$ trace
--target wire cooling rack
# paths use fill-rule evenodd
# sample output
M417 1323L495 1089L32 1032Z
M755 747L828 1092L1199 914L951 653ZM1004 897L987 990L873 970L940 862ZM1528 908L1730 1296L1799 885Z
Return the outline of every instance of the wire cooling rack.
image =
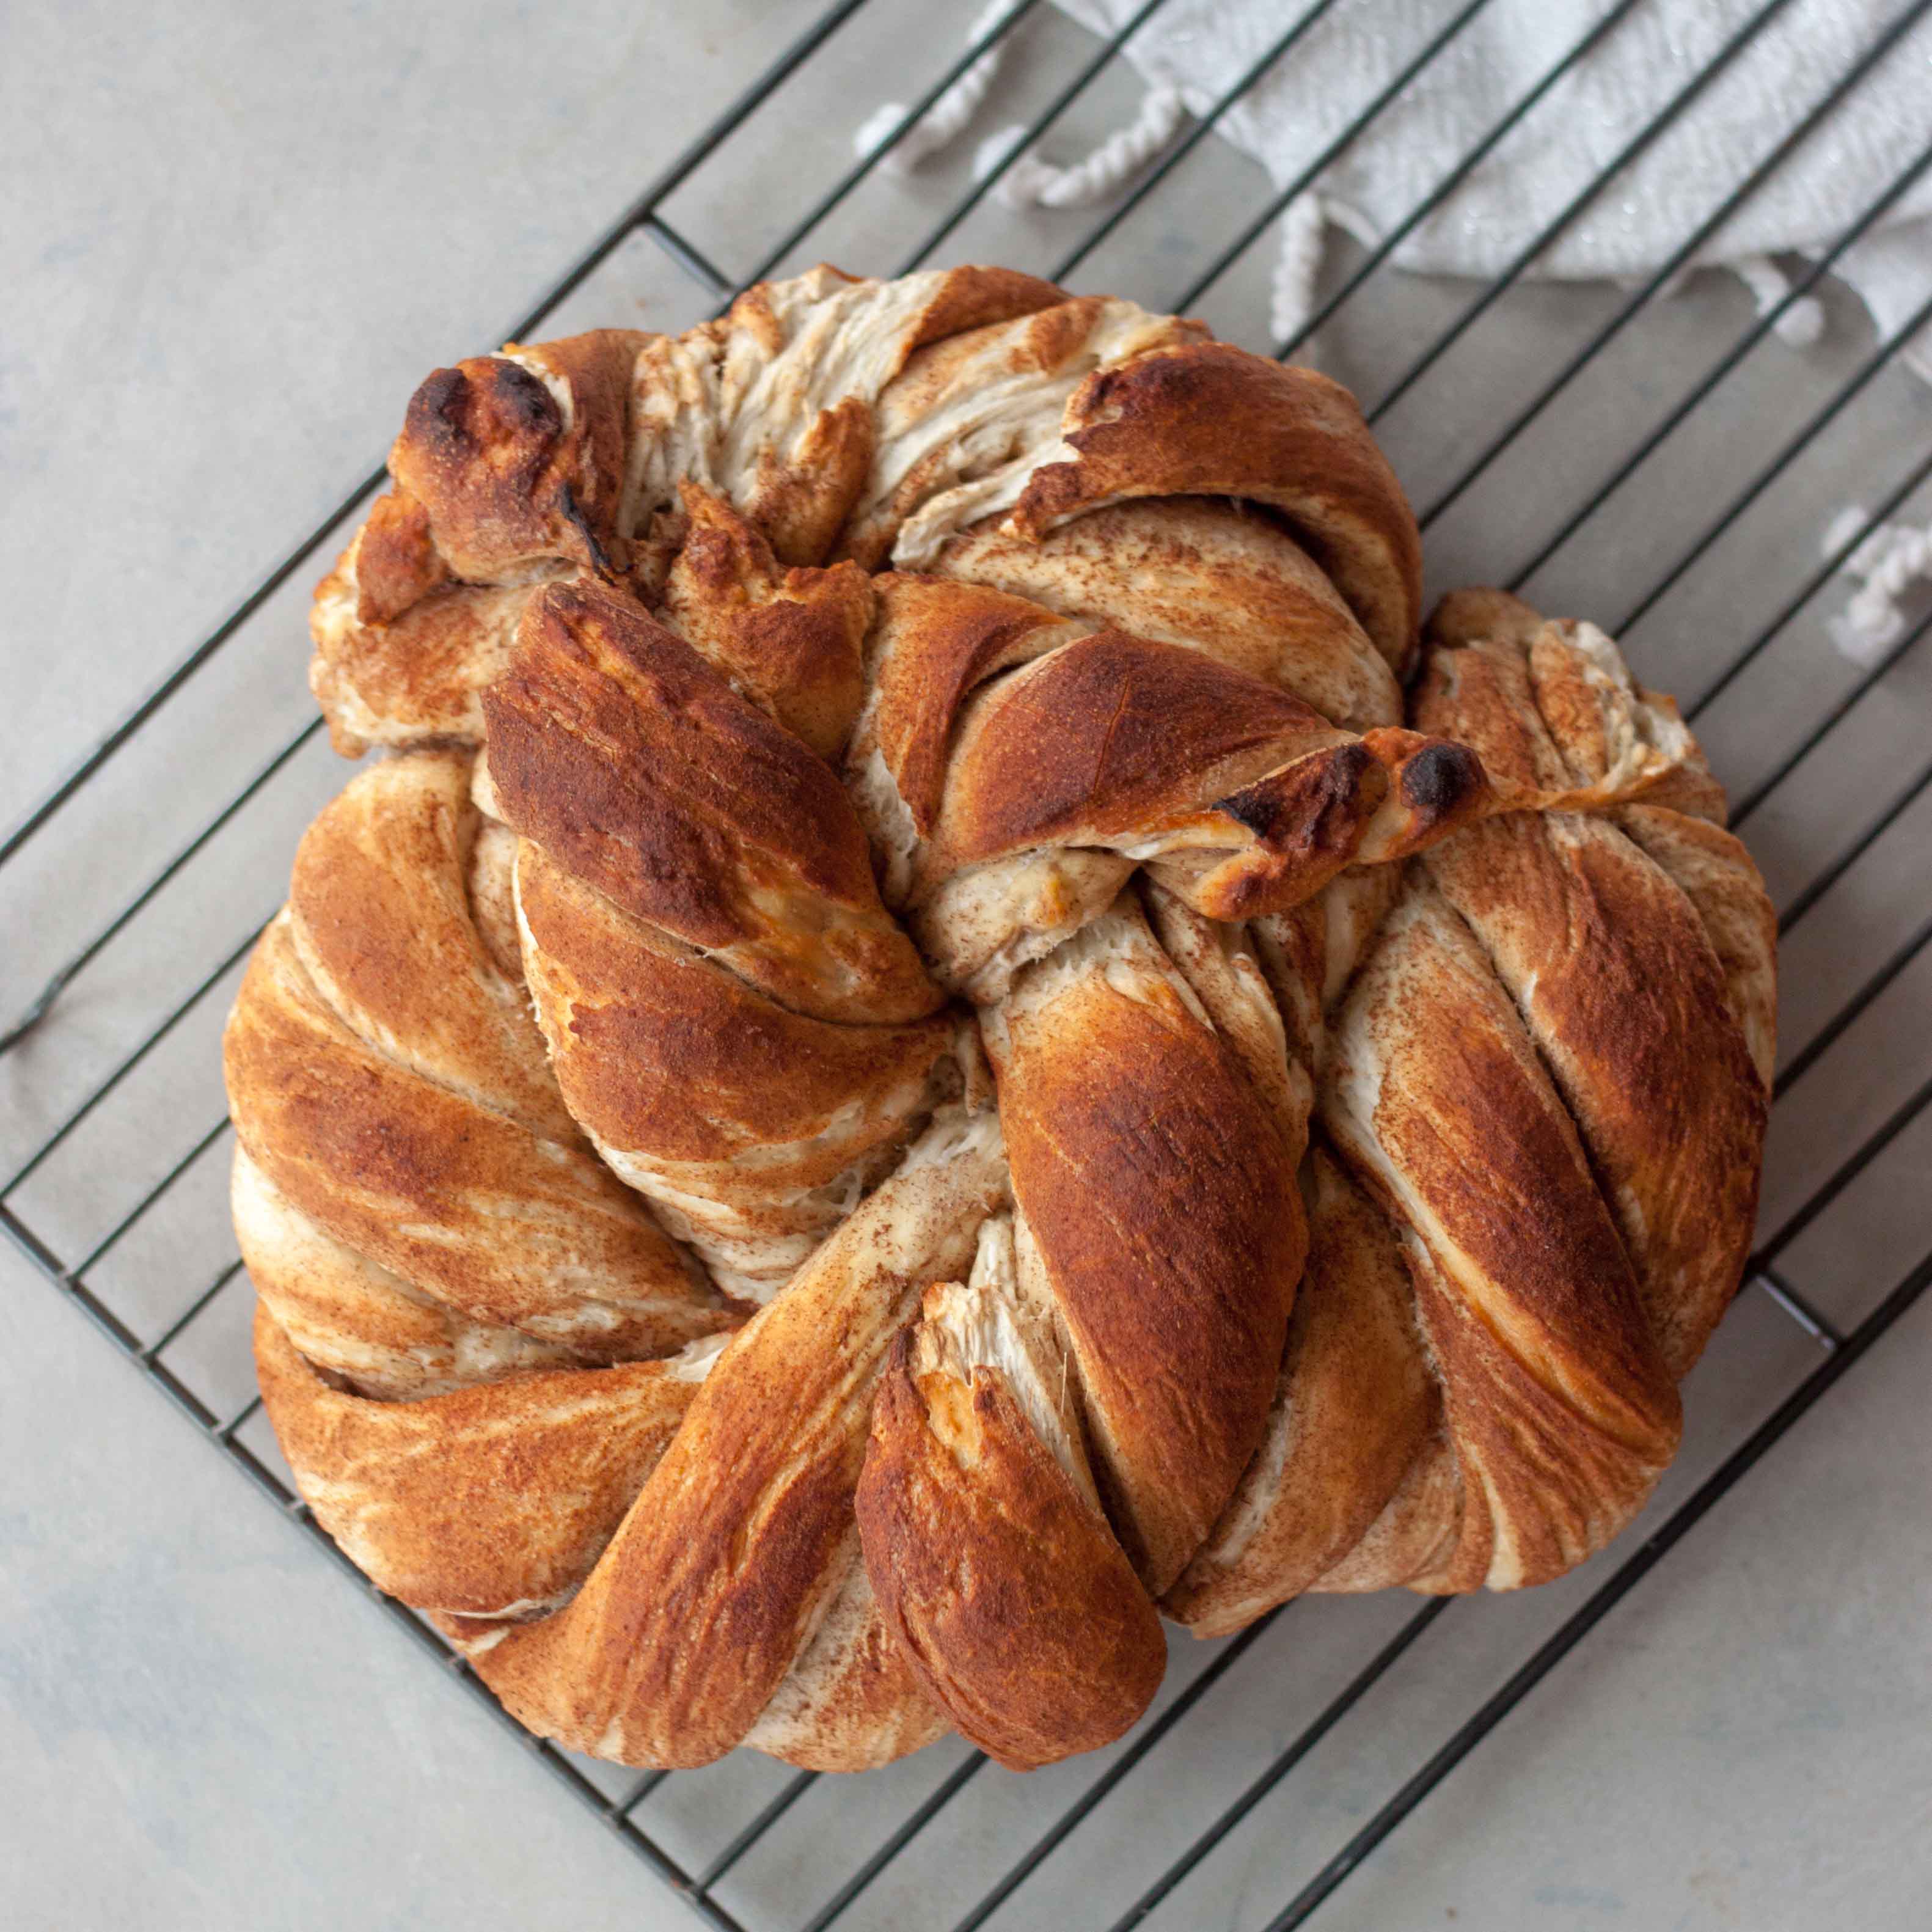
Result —
M397 1624L711 1924L818 1932L831 1925L1198 1923L1197 1888L1230 1858L1269 1932L1305 1922L1670 1553L1932 1282L1931 612L1867 669L1822 641L1846 558L1882 520L1925 513L1932 404L1894 365L1932 305L1880 339L1828 278L1833 265L1932 165L1923 154L1762 312L1708 277L1670 292L1696 250L1902 44L1932 0L1906 7L1640 287L1556 288L1525 281L1537 257L1658 139L1790 1L1769 0L1488 285L1408 280L1386 266L1403 240L1639 1L1612 6L1375 248L1332 262L1316 314L1287 343L1256 344L1270 234L1288 204L1484 10L1450 5L1303 175L1265 194L1260 176L1208 140L1221 115L1306 34L1347 26L1339 0L1318 0L1102 218L1002 212L962 163L890 182L828 137L801 149L799 128L844 128L871 102L884 44L926 49L931 14L896 0L843 0L812 22L506 333L621 320L628 301L682 326L740 286L824 255L903 273L929 262L996 259L1204 314L1225 334L1292 356L1319 330L1420 506L1442 580L1503 580L1620 634L1641 675L1679 692L1729 784L1780 909L1786 993L1760 1241L1746 1287L1686 1397L1691 1433L1643 1525L1574 1577L1508 1600L1304 1600L1229 1640L1179 1642L1153 1712L1111 1750L1019 1781L956 1740L860 1780L820 1779L743 1752L705 1772L639 1777L524 1737L458 1656L404 1606L376 1595ZM0 1157L0 1226L44 1274L260 1490L367 1588L293 1494L251 1389L244 1292L220 1190L226 1119L192 1118L186 1095L209 1093L214 1038L241 962L278 896L295 831L340 775L301 692L298 579L332 554L382 473L372 472L0 844L26 942L1 1052L29 1075L40 1116L26 1144ZM1031 110L1027 140L1079 142L1135 86L1118 56L1157 0L1104 44L1026 0L907 105L909 127L992 41L1030 26L1016 96ZM142 1025L120 1037L89 1028L88 982L136 980ZM1832 325L1826 347L1802 358L1769 338L1794 303L1822 298ZM130 806L113 775L194 798L191 820ZM1870 508L1832 554L1819 548L1828 510L1862 491Z

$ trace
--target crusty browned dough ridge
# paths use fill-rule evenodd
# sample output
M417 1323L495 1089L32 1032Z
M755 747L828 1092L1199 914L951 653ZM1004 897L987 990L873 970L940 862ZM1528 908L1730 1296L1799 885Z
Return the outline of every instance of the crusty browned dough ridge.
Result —
M1108 1743L1146 1708L1163 1671L1162 1615L1212 1634L1304 1590L1510 1588L1562 1574L1640 1509L1678 1441L1678 1386L1737 1286L1754 1214L1775 1008L1770 909L1690 734L1591 626L1552 623L1500 592L1459 592L1419 636L1420 547L1408 505L1346 391L1211 340L1201 326L992 268L866 281L826 269L748 292L724 318L676 338L612 330L468 360L423 384L391 457L393 483L316 595L313 685L340 749L389 748L316 820L229 1024L237 1231L259 1294L256 1348L266 1406L316 1516L374 1580L433 1616L523 1723L574 1748L638 1765L703 1764L742 1742L814 1768L880 1764L954 1728L1017 1768Z

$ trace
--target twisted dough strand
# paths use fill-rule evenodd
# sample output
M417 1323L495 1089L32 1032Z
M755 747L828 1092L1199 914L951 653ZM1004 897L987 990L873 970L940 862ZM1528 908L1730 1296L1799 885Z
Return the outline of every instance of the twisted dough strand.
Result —
M1302 1298L1364 1298L1363 1264L1378 1252L1387 1281L1398 1258L1413 1282L1413 1326L1385 1336L1372 1374L1342 1361L1316 1327L1292 1334L1278 1409L1240 1498L1168 1605L1204 1634L1231 1628L1300 1588L1508 1587L1554 1577L1599 1547L1640 1508L1677 1444L1676 1390L1737 1286L1750 1234L1772 1065L1775 922L1748 854L1716 824L1723 800L1667 701L1634 685L1600 632L1552 624L1498 592L1451 597L1434 621L1417 720L1470 742L1503 794L1610 807L1597 816L1550 808L1473 826L1412 862L1351 980L1328 986L1318 1039L1320 1129L1388 1218L1389 1234L1374 1234L1368 1202L1319 1156L1315 1251ZM1304 1496L1328 1487L1325 1460L1346 1447L1366 1474L1354 1495L1383 1506L1350 1550L1310 1544ZM1327 1435L1306 1412L1346 1371L1360 1424Z
M488 694L489 789L497 808L522 836L516 874L529 982L566 1099L617 1173L652 1198L668 1226L694 1245L733 1291L760 1300L781 1284L890 1164L940 1099L958 1090L958 1020L878 897L860 824L831 769L628 598L589 584L548 587L530 606L514 667Z
M716 1295L582 1141L549 1075L540 1041L473 911L469 874L506 861L468 802L469 760L458 754L424 753L366 772L322 814L302 842L287 906L256 950L224 1042L237 1132L236 1210L244 1253L260 1292L314 1362L378 1394L425 1394L530 1368L662 1354L725 1323Z

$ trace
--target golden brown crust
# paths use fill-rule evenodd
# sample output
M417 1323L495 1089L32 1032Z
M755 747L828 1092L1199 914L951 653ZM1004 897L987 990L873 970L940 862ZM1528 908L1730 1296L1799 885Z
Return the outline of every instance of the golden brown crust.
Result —
M626 492L629 518L639 527L674 500L679 483L693 480L717 486L761 530L784 564L823 563L864 492L879 454L882 397L908 363L960 330L981 331L1060 300L1048 285L1001 270L932 271L887 283L862 280L822 266L790 280L759 285L740 296L725 316L676 338L650 338L638 353L633 384L632 459Z
M932 1012L941 1000L910 944L880 904L863 832L834 774L796 739L737 694L695 652L620 594L588 584L548 587L526 611L514 664L485 695L490 780L506 821L625 911L715 956L772 995L825 1018L904 1021Z
M600 329L536 345L506 344L502 354L526 364L548 386L560 386L568 392L571 419L558 457L571 465L569 520L573 529L587 526L595 534L597 549L617 568L623 568L625 532L620 527L620 494L626 466L630 383L637 354L646 338L640 331ZM578 560L567 549L560 553L571 560L596 566L596 554Z
M797 442L792 461L785 466L766 460L745 493L746 507L769 536L776 555L790 566L814 562L826 556L869 468L874 442L871 412L858 398L847 398L823 411Z
M1608 818L1544 812L1497 820L1440 848L1427 862L1431 877L1474 932L1523 1016L1575 1121L1622 1234L1672 1376L1687 1373L1736 1288L1750 1241L1768 1102L1753 1051L1766 1052L1770 908L1742 850L1704 818L1723 803L1694 747L1679 745L1675 708L1628 680L1614 652L1570 627L1528 625L1512 612L1508 642L1474 642L1436 657L1419 707L1436 726L1475 742L1502 779L1544 790L1580 788L1646 798L1648 823L1658 849L1684 854L1678 869L1697 873L1732 956L1728 968L1712 943L1696 899Z
M1252 1093L1270 1112L1292 1161L1298 1167L1307 1147L1307 1126L1312 1100L1312 1056L1298 1013L1285 1012L1252 928L1209 920L1150 878L1138 883L1137 894L1148 924L1172 965L1231 1054L1235 1058Z
M554 1016L553 1059L573 1114L601 1138L622 1148L654 1148L670 1160L724 1160L747 1144L776 1148L812 1138L860 1096L910 1083L916 1088L952 1042L956 1022L944 1014L902 1026L840 1026L782 1006L748 984L642 928L598 918L592 892L536 848L526 848L519 869L519 900L546 982L537 997Z
M617 910L536 845L525 844L518 865L518 897L529 942L530 986L566 1104L620 1174L659 1203L660 1215L717 1264L776 1286L849 1207L851 1187L887 1166L939 1097L959 1030L957 1016L944 1012L904 1025L842 1025L794 1011L734 974Z
M1606 1540L1641 1505L1676 1440L1673 1388L1733 1290L1750 1236L1772 1047L1774 922L1748 858L1714 824L1722 800L1671 704L1632 681L1610 641L1586 625L1553 625L1502 592L1466 592L1447 600L1430 626L1431 657L1413 716L1480 749L1507 816L1438 843L1372 910L1373 938L1328 934L1328 1018L1317 1030L1325 1130L1377 1197L1401 1244L1443 1407L1373 1522L1308 1588L1358 1591L1399 1582L1431 1592L1513 1586L1557 1576ZM1300 1511L1264 1457L1244 1484L1250 1503L1274 1484L1274 1514L1224 1524L1222 1542L1318 1526L1337 1501L1326 1491ZM1292 1345L1276 1413L1286 1420L1316 1392ZM1297 976L1284 943L1276 982Z
M1034 474L1013 515L1016 530L1036 536L1079 512L1126 497L1175 494L1235 497L1276 509L1335 584L1383 656L1399 674L1412 661L1420 615L1420 544L1406 498L1347 391L1314 371L1259 358L1223 344L1196 343L1145 354L1092 375L1069 404L1065 438L1073 460L1045 465Z
M461 756L425 752L367 771L316 820L298 856L290 905L268 928L250 963L224 1040L228 1088L239 1142L274 1193L260 1204L259 1250L274 1268L279 1212L296 1212L328 1238L464 1318L569 1349L575 1359L602 1362L673 1348L723 1324L718 1304L651 1217L583 1144L560 1100L517 988L505 981L476 927L468 886L477 833ZM338 1264L313 1260L296 1270L337 1302L357 1291ZM360 1284L387 1306L385 1283Z
M356 619L364 626L386 625L450 580L449 568L435 545L428 514L423 506L404 490L394 488L376 499L360 532L357 548Z
M1436 1421L1384 1508L1353 1547L1308 1586L1312 1592L1356 1594L1378 1591L1398 1582L1424 1594L1446 1594L1438 1580L1464 1529L1467 1483L1453 1438L1442 1416L1438 1390ZM1426 1262L1407 1256L1412 1272ZM1490 1518L1484 1513L1476 1526L1485 1534Z
M1082 1498L1024 1418L997 1369L977 1367L968 1385L952 1382L933 1411L912 1372L913 1336L902 1331L881 1380L856 1509L867 1564L886 1624L928 1690L963 1735L1010 1769L1027 1769L1111 1742L1140 1716L1158 1688L1166 1660L1159 1617L1103 1518Z
M951 337L1055 307L1067 299L1065 291L1043 278L999 266L964 266L946 272L925 308L906 346L909 353Z
M598 1349L539 1337L505 1324L477 1321L331 1235L283 1195L238 1143L232 1166L231 1200L238 1248L262 1304L303 1356L351 1391L384 1401L412 1401L509 1376L598 1360Z
M411 1604L465 1616L525 1615L552 1609L584 1580L676 1430L698 1384L663 1360L524 1375L411 1402L376 1401L331 1387L307 1364L266 1308L257 1309L254 1347L263 1399L298 1490L324 1527L376 1584Z
M868 660L872 694L855 735L847 768L882 864L888 900L904 908L938 978L980 1000L1000 996L1016 970L1097 915L1137 862L1198 912L1226 921L1265 917L1306 902L1350 862L1382 864L1424 850L1484 816L1569 806L1600 810L1677 782L1692 753L1658 703L1598 671L1636 747L1616 770L1579 788L1556 770L1495 788L1468 746L1407 729L1377 725L1360 740L1336 729L1293 694L1225 664L1210 650L1106 630L1090 632L1004 592L897 573L884 579ZM1632 711L1665 737L1640 742Z
M562 1742L633 1763L687 1766L709 1762L742 1738L791 1667L844 1576L856 1541L851 1502L865 1453L873 1383L890 1343L927 1277L958 1270L1002 1185L995 1141L980 1133L881 1187L827 1242L788 1288L734 1338L694 1400L680 1431L581 1592L556 1616L508 1632L476 1658L478 1670L522 1722Z
M1130 850L1198 910L1233 921L1278 911L1304 901L1358 855L1381 862L1432 842L1474 815L1487 799L1480 766L1463 747L1384 729L1355 740L1292 695L1182 648L1104 631L1072 640L1006 680L962 721L954 735L944 802L923 866L929 875L1042 845L1110 846Z
M996 523L979 524L948 542L932 566L941 576L1027 598L1064 616L1204 652L1220 663L1293 693L1337 724L1354 731L1397 722L1402 697L1392 674L1325 574L1288 533L1260 512L1210 499L1156 496L1088 511L1035 538L1013 534Z
M1616 829L1598 820L1550 817L1499 820L1441 848L1427 863L1438 887L1468 924L1520 1009L1570 1111L1621 1231L1672 1377L1687 1372L1738 1286L1756 1216L1757 1165L1768 1108L1743 1034L1730 1010L1723 970L1693 907L1670 878Z
M850 734L863 694L862 653L874 604L870 580L854 564L826 568L781 568L763 534L714 493L686 484L681 495L688 526L665 586L661 614L686 641L822 758L836 759Z
M1741 1030L1762 1088L1769 1095L1775 1067L1777 916L1756 868L1740 840L1716 825L1678 812L1644 804L1617 813L1615 823L1672 879L1701 920L1723 972L1731 1015Z
M1624 1249L1570 1118L1476 940L1441 897L1414 889L1389 920L1335 1029L1324 1089L1323 1120L1351 1162L1414 1234L1420 1316L1442 1376L1450 1430L1460 1454L1476 1464L1461 1548L1442 1588L1540 1581L1580 1561L1634 1513L1675 1450L1679 1426L1676 1390ZM1541 1434L1560 1429L1576 1453L1556 1468Z
M240 1140L283 1196L338 1239L471 1318L578 1345L604 1360L659 1352L712 1330L719 1322L674 1246L636 1202L588 1150L545 1140L522 1125L405 1070L363 1042L328 1007L302 966L285 916L271 927L249 966L225 1040L226 1072Z
M1481 758L1502 810L1599 812L1644 800L1723 824L1724 797L1671 700L1634 681L1611 640L1592 625L1538 623L1532 628L1516 599L1503 601L1497 635L1454 644L1502 593L1464 593L1454 624L1439 632L1433 624L1424 676L1411 701L1413 722L1466 743Z
M316 649L309 672L312 691L328 721L332 743L344 756L357 757L371 746L481 745L483 735L481 692L508 664L529 586L494 587L446 584L434 590L385 622L365 624L353 616L359 553L368 538L365 528L318 587L310 626Z
M1060 852L1087 864L1107 848L1131 856L1201 913L1228 921L1262 916L1304 901L1358 856L1379 862L1424 847L1495 805L1478 764L1465 748L1388 727L1356 740L1288 692L1222 662L1209 651L1106 629L1091 632L1024 599L982 587L898 574L880 578L879 616L868 651L872 692L848 760L876 843L887 849L887 892L915 910L920 934L947 983L973 985L976 960L1022 942L980 932L988 915L965 874L1040 854L1040 884L1015 892L1011 904L1048 922ZM1066 893L1067 916L1076 922L1110 900L1117 878L1092 903Z
M1009 529L1027 547L1072 513L1036 514L1061 472L1102 469L1109 496L1167 498L1152 525L1130 503L1123 526L1196 556L1226 621L1197 641L1252 657L1350 724L1390 722L1393 692L1367 668L1349 604L1402 603L1412 632L1414 586L1395 584L1414 540L1406 508L1342 392L1208 341L1204 328L1106 298L1070 298L1038 279L1000 269L962 268L876 284L824 269L746 291L724 317L673 339L616 330L522 347L436 372L419 388L392 457L395 484L359 535L367 583L350 548L316 607L315 688L344 749L476 731L469 661L486 663L504 620L460 594L591 571L655 599L668 558L662 516L694 485L742 516L783 565L818 565L834 546L874 568L900 544L909 562L930 558L956 531L1018 506ZM759 620L739 652L791 660L814 692L821 644L786 607ZM1267 446L1230 460L1202 418L1236 392ZM835 736L839 707L831 692L784 716L820 746ZM1226 496L1290 516L1316 555L1252 514L1244 538ZM1115 382L1142 427L1113 436L1094 386ZM1200 598L1181 586L1169 620ZM384 634L421 615L421 635ZM1066 555L1091 540L1069 533Z
M1507 644L1526 650L1544 621L1533 607L1508 592L1492 587L1471 586L1450 591L1439 600L1427 618L1424 640L1431 652L1485 644Z
M1325 1151L1313 1156L1309 1264L1292 1313L1268 1434L1216 1529L1162 1601L1166 1611L1203 1637L1227 1634L1307 1588L1362 1540L1422 1448L1439 1408L1435 1384L1417 1334L1408 1275L1388 1221Z
M366 1040L382 1041L390 1056L427 1079L464 1094L537 1132L568 1144L578 1138L529 1011L520 976L508 977L484 937L474 900L480 818L470 799L471 760L460 753L428 752L374 766L319 815L299 845L290 884L290 934L309 974L336 1012Z
M1207 333L1200 324L1150 314L1118 298L1076 297L1004 323L992 323L932 343L910 356L878 396L874 413L877 446L866 488L838 539L839 552L869 567L926 568L950 537L971 524L1012 508L1039 466L1056 453L1068 405L1090 370L1114 366L1153 349L1202 340Z
M946 1093L958 1024L880 898L859 819L832 770L685 644L616 591L586 585L541 592L527 613L515 667L487 698L491 797L524 838L518 868L526 978L568 1102L616 1172L654 1200L666 1225L698 1249L730 1292L759 1298L775 1291L891 1161Z
M1022 664L1079 634L1078 630L1029 601L928 578L887 574L875 579L879 620L868 647L874 692L870 734L919 832L928 836L935 824L946 779L949 750L960 710L976 687L1000 672Z
M945 807L936 830L941 851L958 863L1047 842L1093 842L1201 811L1306 757L1320 758L1319 807L1294 814L1293 835L1340 860L1352 826L1363 775L1372 763L1318 714L1287 694L1226 670L1199 653L1104 631L1070 641L1030 672L1010 678L961 727L951 756ZM1252 829L1264 844L1282 835L1282 814L1271 809Z
M1234 1057L1186 1002L1143 926L1125 916L1088 929L1090 964L1038 967L1002 1013L992 1045L1016 1202L1071 1340L1111 1519L1150 1594L1166 1590L1208 1534L1260 1440L1274 1388L1306 1235L1290 1150Z

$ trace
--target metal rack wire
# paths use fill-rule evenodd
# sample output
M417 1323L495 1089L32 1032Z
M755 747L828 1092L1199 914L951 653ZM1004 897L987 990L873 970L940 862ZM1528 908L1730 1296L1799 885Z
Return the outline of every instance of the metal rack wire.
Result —
M883 1878L988 1770L987 1760L964 1752L823 1895L804 1901L755 1888L728 1906L727 1881L820 1781L810 1772L786 1778L702 1858L675 1856L646 1823L665 1774L607 1789L592 1767L524 1735L460 1660L414 1615L362 1582L278 1473L272 1446L246 1439L259 1398L224 1413L178 1364L179 1346L242 1272L238 1258L188 1284L175 1313L140 1333L89 1278L224 1137L226 1120L197 1134L74 1258L38 1229L19 1204L25 1186L189 1016L203 1011L247 952L257 925L220 956L0 1179L0 1226L62 1294L646 1864L715 1926L807 1928L846 1923ZM1640 1540L1614 1547L1579 1580L1573 1607L1288 1898L1268 1932L1306 1923L1324 1903L1885 1334L1932 1284L1931 1251L1842 1326L1791 1279L1784 1264L1797 1245L1879 1161L1894 1149L1932 1102L1932 1064L1877 1120L1838 1148L1827 1169L1765 1230L1750 1263L1747 1289L1782 1312L1816 1358ZM862 33L868 0L833 5L608 227L508 332L534 333L634 235L645 234L716 302L788 262L872 176L873 160L848 167L742 273L727 273L666 212L729 144L772 138L783 122L785 88L838 36ZM1816 103L1666 262L1623 299L1427 504L1424 530L1434 526L1529 437L1546 412L1637 319L1648 313L1673 276L1932 9L1932 0L1904 5L1882 35L1840 76L1823 77ZM1072 1799L1017 1840L1006 1834L957 1932L991 1920L1028 1886L1129 1780L1208 1720L1212 1695L1287 1613L1279 1611L1207 1652L1205 1662L1105 1760L1070 1773ZM1438 1599L1416 1608L1192 1834L1115 1922L1140 1924L1186 1883L1242 1822L1268 1802L1442 1619L1482 1615ZM1736 336L1558 519L1510 580L1514 586L1537 574L1673 442L1766 338L1789 305L1810 292L1932 165L1921 154L1792 286ZM270 572L0 843L0 868L59 829L64 812L129 746L164 727L170 707L380 485L375 470ZM1932 305L1885 335L1701 525L1643 573L1643 586L1609 627L1627 632L1654 610L1891 367ZM1370 421L1381 423L1504 301L1546 249L1671 124L1790 0L1768 0L1502 274L1467 298L1446 326L1370 400ZM320 727L308 722L278 747L27 1000L0 1053L51 1027L62 1000L214 840L275 786ZM1642 0L1622 0L1511 106L1375 248L1363 251L1282 356L1344 314L1400 246ZM1173 306L1191 307L1244 260L1276 216L1483 12L1488 0L1447 10L1439 30L1393 68L1386 84L1297 178L1260 201ZM1768 621L1736 646L1687 709L1694 720L1739 687L1808 612L1862 537L1932 478L1932 457L1901 440L1900 470L1864 525L1822 560ZM1334 10L1340 0L1314 0L1196 124L1048 272L1071 278L1131 220L1198 149L1228 109ZM1792 782L1932 630L1928 615L1868 670L1846 676L1738 800L1739 823L1791 796ZM1781 1107L1800 1082L1912 971L1932 940L1932 909L1881 957L1857 960L1856 981L1785 1061L1775 1096ZM895 272L917 268L964 224L1019 152L1046 132L1166 0L1145 0L1109 40L1091 45L1004 161L952 201ZM1908 775L1784 899L1780 932L1792 934L1909 817L1932 785L1932 760ZM908 128L993 41L1039 8L1024 0L982 40L935 74L900 124Z

